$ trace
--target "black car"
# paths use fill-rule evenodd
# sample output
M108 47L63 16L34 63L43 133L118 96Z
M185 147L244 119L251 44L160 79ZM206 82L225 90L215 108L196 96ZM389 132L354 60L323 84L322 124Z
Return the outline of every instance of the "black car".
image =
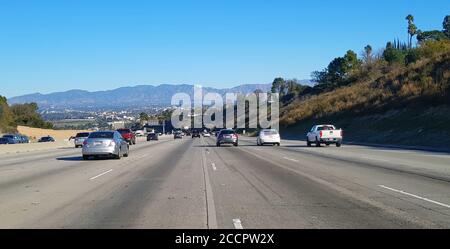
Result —
M12 138L6 137L1 137L0 140L0 144L15 144L15 142Z
M45 136L47 137L42 137L37 141L40 142L55 142L55 139L54 138L50 136Z
M197 130L193 130L191 134L192 134L192 138L196 137L200 138L200 132Z
M159 134L157 133L149 133L147 136L147 141L154 140L159 140Z

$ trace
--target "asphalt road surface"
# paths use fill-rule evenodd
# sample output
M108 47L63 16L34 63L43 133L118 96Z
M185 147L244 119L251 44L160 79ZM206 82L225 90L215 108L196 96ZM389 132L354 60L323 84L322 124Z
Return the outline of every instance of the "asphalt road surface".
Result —
M0 156L0 228L245 228L450 228L450 154L407 150L355 146L308 148L300 141L282 141L282 147L256 146L254 138L241 138L239 147L215 147L215 138L185 138L176 140L169 136L162 136L160 141L141 142L131 147L130 157L119 160L81 160L81 149L59 149L15 155Z

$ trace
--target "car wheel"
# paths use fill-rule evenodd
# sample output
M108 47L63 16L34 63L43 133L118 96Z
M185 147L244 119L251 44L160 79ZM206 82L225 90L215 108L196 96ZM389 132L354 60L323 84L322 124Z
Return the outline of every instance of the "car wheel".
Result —
M307 144L307 147L311 147L311 143L308 138L307 136L306 140Z
M120 152L116 155L114 155L114 159L120 160L121 158Z
M280 143L277 143L277 146L280 146Z
M342 144L339 142L337 144L336 142L336 147L341 147Z
M316 143L316 147L320 147L321 145L317 138L316 137L315 145Z
M216 146L219 147L220 147L220 143L217 143Z
M236 147L238 146L238 143L236 143L232 144Z

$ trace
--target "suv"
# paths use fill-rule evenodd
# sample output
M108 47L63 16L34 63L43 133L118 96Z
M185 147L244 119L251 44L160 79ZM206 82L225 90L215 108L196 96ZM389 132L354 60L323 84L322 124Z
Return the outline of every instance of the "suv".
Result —
M15 144L15 142L12 138L8 137L1 137L0 140L0 144Z
M225 129L220 131L217 137L217 141L216 143L217 147L219 147L223 144L233 144L234 146L238 146L238 136L236 132L234 130L230 129Z
M154 140L159 140L159 134L157 133L149 133L147 136L147 141Z
M14 144L22 143L21 139L18 135L12 134L6 134L8 135L3 135L3 138L8 138L12 140Z
M117 130L122 136L130 145L135 144L136 144L136 138L135 134L130 130L132 129L128 129L122 128L124 129L117 129Z
M88 132L85 132L81 133L77 133L74 140L75 148L81 147L83 146L83 142L87 139L90 133Z
M196 137L200 138L200 134L199 130L193 130L192 133L192 138Z

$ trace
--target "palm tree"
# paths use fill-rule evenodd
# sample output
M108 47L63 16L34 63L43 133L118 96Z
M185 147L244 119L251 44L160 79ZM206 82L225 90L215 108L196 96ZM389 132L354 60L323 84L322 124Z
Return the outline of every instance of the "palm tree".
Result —
M413 47L412 46L412 40L413 36L417 34L417 27L414 23L414 18L410 13L406 18L406 19L408 22L408 28L409 44L409 48Z

